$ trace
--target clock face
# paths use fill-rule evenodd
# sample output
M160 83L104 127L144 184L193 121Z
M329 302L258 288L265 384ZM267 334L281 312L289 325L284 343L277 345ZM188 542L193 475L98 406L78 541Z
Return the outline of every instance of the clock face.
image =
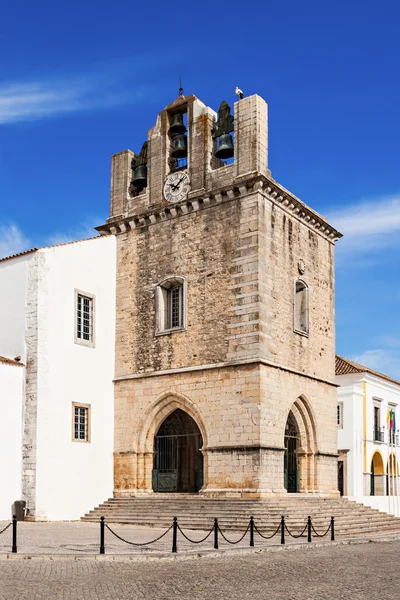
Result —
M164 187L164 193L165 199L171 202L177 202L182 200L186 198L188 192L189 186L189 179L187 173L182 171L168 175Z

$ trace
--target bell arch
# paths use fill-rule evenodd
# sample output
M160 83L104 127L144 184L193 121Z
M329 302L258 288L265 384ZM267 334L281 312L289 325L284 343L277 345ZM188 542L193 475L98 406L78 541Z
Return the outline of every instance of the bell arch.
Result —
M315 419L310 405L306 397L302 395L295 400L288 412L286 420L284 441L285 451L284 480L286 491L307 492L311 492L315 490L316 480L316 473L317 447ZM290 440L293 436L294 429L297 431L295 448ZM292 428L292 435L285 435L290 427ZM291 463L291 474L288 470ZM294 477L296 477L296 482L294 485ZM289 484L290 478L293 483Z

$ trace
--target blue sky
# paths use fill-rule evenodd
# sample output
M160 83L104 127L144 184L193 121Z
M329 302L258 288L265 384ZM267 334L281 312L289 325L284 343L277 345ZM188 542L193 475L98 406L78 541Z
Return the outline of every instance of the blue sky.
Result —
M334 3L279 1L178 3L156 2L140 3L115 0L111 3L73 0L62 4L41 0L31 4L15 0L2 6L0 45L0 256L30 247L90 236L93 226L104 223L108 212L110 156L126 147L138 152L158 112L176 97L180 75L186 94L193 93L216 110L223 98L233 105L235 86L264 97L269 105L269 138L270 166L274 178L326 217L346 235L337 245L336 278L337 352L400 379L400 121L399 34L400 6L396 1L338 0Z

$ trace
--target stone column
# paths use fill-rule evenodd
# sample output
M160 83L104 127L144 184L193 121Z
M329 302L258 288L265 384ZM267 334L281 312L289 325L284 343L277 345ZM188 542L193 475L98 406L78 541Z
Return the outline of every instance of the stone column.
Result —
M255 173L266 175L271 175L268 166L268 108L266 102L256 94L245 98L235 103L234 108L235 142L235 155L236 177L241 178L250 174Z
M126 150L112 156L111 163L111 178L110 201L110 218L123 214L129 193L129 189L132 178L132 171L131 164L134 154L131 150Z

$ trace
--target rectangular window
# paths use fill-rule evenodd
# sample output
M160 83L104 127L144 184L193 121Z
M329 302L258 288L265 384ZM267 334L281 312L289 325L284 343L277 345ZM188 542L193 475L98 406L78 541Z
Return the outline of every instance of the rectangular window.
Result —
M383 442L384 442L384 431L382 427L381 429L380 423L381 419L380 412L380 407L376 406L374 406L374 435L373 437L374 441Z
M172 276L156 286L155 293L155 310L156 314L155 325L155 335L171 334L185 329L186 316L187 312L186 303L186 284L184 278L179 276Z
M305 335L309 335L309 289L305 282L299 279L297 279L295 283L294 308L294 329L296 333L300 333Z
M76 290L75 295L76 299L75 304L76 309L75 320L75 341L77 343L89 346L94 346L94 295L86 294Z
M374 429L376 430L380 429L380 408L375 406L374 409Z
M181 328L183 325L183 285L177 285L168 290L169 312L169 329Z
M343 405L342 403L338 403L337 406L337 424L338 428L343 428Z
M81 404L73 403L73 433L72 437L73 441L88 442L90 441L90 404Z

